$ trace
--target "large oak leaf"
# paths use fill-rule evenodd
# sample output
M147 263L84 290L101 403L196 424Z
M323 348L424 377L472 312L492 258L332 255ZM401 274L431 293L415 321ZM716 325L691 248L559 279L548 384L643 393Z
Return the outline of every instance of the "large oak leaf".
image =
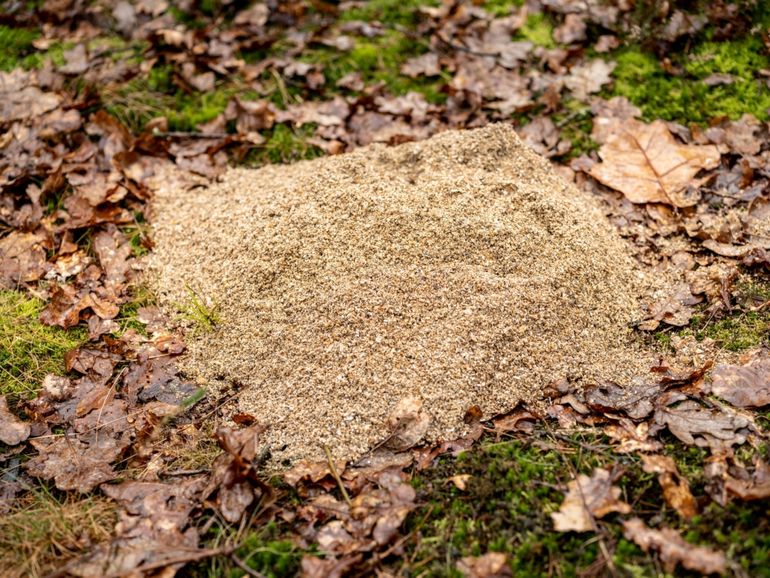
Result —
M604 184L621 192L633 203L664 203L680 207L690 206L695 203L690 196L680 194L701 169L713 169L719 164L720 154L715 146L682 145L676 141L663 121L657 120L648 125L634 119L628 119L617 125L616 131L608 137L607 142L601 147L599 154L603 162L593 166L589 174Z

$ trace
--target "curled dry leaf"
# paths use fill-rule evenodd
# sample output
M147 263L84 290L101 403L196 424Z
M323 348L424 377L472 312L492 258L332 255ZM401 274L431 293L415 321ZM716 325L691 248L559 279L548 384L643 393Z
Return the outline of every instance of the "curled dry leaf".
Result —
M663 495L667 504L673 508L685 519L690 519L698 513L697 503L691 492L688 481L679 474L675 461L668 456L656 455L642 455L643 471L658 474L658 480L663 490Z
M640 518L634 518L623 522L625 537L638 545L646 552L653 550L658 551L661 560L667 573L672 573L677 565L681 564L684 568L706 574L718 573L723 575L726 571L726 558L723 552L687 543L676 530L665 528L659 530L649 528Z
M271 495L271 489L256 475L255 462L260 447L259 438L264 431L264 427L257 424L242 430L236 430L226 427L220 427L215 435L224 452L215 461L212 467L212 474L202 495L205 499L215 494L214 502L226 521L237 524L248 507L256 500L262 497Z
M731 494L743 500L753 500L764 499L770 497L770 465L761 459L757 459L753 473L749 474L744 470L740 472L740 477L727 476L725 482L725 489Z
M0 442L10 446L18 445L29 437L30 433L30 425L20 420L13 414L9 410L5 396L0 396Z
M648 125L634 119L627 119L617 125L617 132L609 136L599 152L602 162L593 166L589 174L604 184L623 193L632 203L664 203L680 207L692 206L692 199L683 197L680 193L693 182L693 178L701 169L714 169L719 163L720 155L716 146L683 145L676 141L663 121L657 120Z
M408 397L400 400L388 418L386 425L391 433L383 445L392 450L402 451L411 448L422 440L430 425L431 421L430 415L423 408L423 403L421 399L414 397Z
M317 462L301 461L283 474L284 479L290 486L295 487L302 481L317 483L327 477L331 477L332 473L328 462ZM346 464L344 460L340 460L335 463L337 473L341 475L345 472Z
M770 359L764 358L754 360L744 365L736 365L720 364L715 367L711 375L712 380L711 391L716 395L737 407L762 407L770 404Z
M648 422L643 422L636 424L629 419L625 418L621 418L617 423L607 425L604 429L604 433L609 437L619 442L619 445L613 448L615 452L620 453L649 452L659 451L664 445L660 442L650 438L649 433L650 428Z
M508 557L505 553L495 552L490 552L478 557L464 557L458 562L457 569L467 578L504 578L512 575L510 569L507 564Z
M619 499L622 490L612 485L613 479L611 472L601 468L595 468L591 477L581 473L577 479L568 482L568 492L558 512L551 514L555 530L562 532L574 531L579 532L590 531L594 529L593 519L602 517L611 512L630 513L631 506Z

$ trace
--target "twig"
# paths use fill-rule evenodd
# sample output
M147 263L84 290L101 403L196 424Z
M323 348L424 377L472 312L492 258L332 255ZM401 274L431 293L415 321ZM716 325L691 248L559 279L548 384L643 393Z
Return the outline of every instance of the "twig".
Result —
M98 413L95 426L96 433L95 438L95 444L98 446L100 424L103 411L111 395L114 391L120 378L123 376L127 369L125 366L118 374L115 378L110 388L105 396Z
M242 570L247 574L255 578L266 578L265 575L251 568L236 555L234 551L230 555L231 560Z
M325 443L323 447L326 454L331 473L337 482L344 498L349 507L353 505L350 498L339 474L334 463L331 452L328 446Z
M215 139L233 137L235 135L224 132L219 132L205 133L199 132L177 131L152 131L152 136L163 138L190 138Z
M210 468L201 468L203 469L185 470L177 470L165 472L161 473L160 475L167 477L196 475L211 472Z

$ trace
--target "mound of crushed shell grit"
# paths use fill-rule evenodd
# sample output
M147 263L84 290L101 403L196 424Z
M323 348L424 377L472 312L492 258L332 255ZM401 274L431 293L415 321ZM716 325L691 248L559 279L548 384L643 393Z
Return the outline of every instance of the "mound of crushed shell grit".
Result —
M249 414L269 428L265 436L275 464L324 459L326 444L336 458L355 459L386 439L398 420L418 408L425 440L452 439L463 433L465 411L478 404L485 418L512 409L519 401L538 402L547 383L565 378L584 384L608 380L623 384L649 371L649 356L633 341L629 324L639 318L644 279L624 244L592 201L553 173L547 162L524 146L510 127L498 125L476 130L445 132L426 141L389 148L374 145L345 155L253 170L229 170L219 183L183 194L171 189L158 194L155 206L154 281L162 302L172 309L190 299L189 289L218 308L220 322L211 330L188 335L189 353L181 363L188 375L211 389L236 382L243 387L230 409Z

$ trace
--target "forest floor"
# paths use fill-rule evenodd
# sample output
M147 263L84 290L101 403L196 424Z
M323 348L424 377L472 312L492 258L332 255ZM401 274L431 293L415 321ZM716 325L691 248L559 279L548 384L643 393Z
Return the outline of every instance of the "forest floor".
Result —
M294 576L652 576L716 574L743 577L770 576L770 359L770 125L770 4L765 0L663 3L542 0L322 2L152 1L2 0L0 18L0 564L3 576ZM171 164L199 179L215 179L228 165L257 166L335 154L375 142L390 144L422 139L445 129L480 127L490 122L508 122L565 177L598 199L645 266L678 269L684 278L675 295L652 305L636 329L662 356L648 383L624 389L609 383L580 392L558 383L544 412L522 406L503 416L466 415L472 434L440 445L373 454L366 464L301 464L281 476L266 476L258 428L249 415L223 417L220 399L190 385L173 367L184 350L184 331L205 331L218 322L216 304L193 292L174 319L164 318L141 277L144 258L152 249L152 176ZM667 365L673 355L691 360L687 368Z

